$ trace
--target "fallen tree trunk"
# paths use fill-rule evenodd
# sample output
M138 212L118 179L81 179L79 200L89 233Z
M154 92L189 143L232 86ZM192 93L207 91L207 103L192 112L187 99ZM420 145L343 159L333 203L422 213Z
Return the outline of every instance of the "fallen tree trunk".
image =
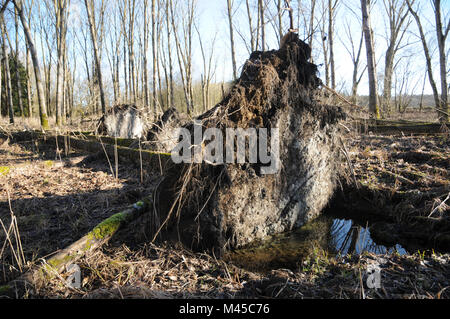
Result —
M309 46L300 40L296 34L291 33L280 50L264 52L253 52L243 67L242 73L227 96L215 107L197 118L197 124L193 123L184 127L195 138L192 147L187 147L189 153L187 158L193 158L195 153L205 160L205 155L214 153L216 161L191 162L179 165L169 173L159 190L160 225L154 237L175 238L195 249L212 251L218 256L225 250L240 247L253 240L296 228L318 216L327 203L334 191L339 164L338 140L340 136L337 123L346 117L339 107L320 104L317 95L321 82L316 76L317 66L308 62L311 52ZM228 139L228 129L241 130L258 133L254 140L249 139L240 144L249 147L245 152L245 162L239 161L239 140L236 147L234 137ZM208 135L208 129L217 128L222 134ZM259 151L256 159L250 159L255 148ZM199 141L195 141L196 128L202 136ZM233 161L222 160L228 151ZM268 159L261 156L261 151L267 151ZM216 141L214 145L215 151L211 151L211 141Z
M359 131L364 132L372 132L378 134L384 134L388 135L397 134L430 134L449 133L448 129L445 125L438 123L426 123L422 122L402 121L376 120L375 121L373 120L366 123L362 122L358 123Z
M170 153L157 152L143 149L139 149L128 147L138 142L138 140L133 139L104 137L88 135L83 139L69 135L51 135L36 131L25 131L23 132L16 132L11 134L14 142L35 141L39 141L53 147L56 147L56 138L58 143L58 147L62 150L66 146L69 148L73 148L91 153L105 153L110 159L114 158L116 149L118 156L128 162L139 164L141 161L147 165L155 167L159 169L164 169L171 160ZM9 138L5 134L3 138ZM115 145L117 142L117 148Z
M63 148L64 144L64 140L66 137L69 146L74 148L92 153L106 152L109 158L114 158L116 150L119 157L139 165L141 161L147 165L164 168L171 159L170 157L170 153L155 152L153 151L131 148L128 147L110 144L114 142L113 139L108 139L103 142L103 137L99 137L100 141L88 140L84 140L68 136L57 136L59 146ZM54 135L49 137L45 137L45 143L51 145L56 145L56 138Z
M126 224L134 220L151 206L149 198L144 200L137 202L127 209L111 216L100 223L84 236L75 242L45 261L39 266L31 269L6 285L0 287L0 298L5 297L19 297L27 286L34 287L38 281L44 279L47 275L52 277L65 270L69 266L87 254L97 249L110 240L116 233L116 232Z

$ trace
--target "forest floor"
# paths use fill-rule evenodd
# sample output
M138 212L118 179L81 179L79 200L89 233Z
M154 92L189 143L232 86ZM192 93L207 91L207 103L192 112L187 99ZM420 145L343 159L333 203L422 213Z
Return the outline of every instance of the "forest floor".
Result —
M341 208L348 209L363 214L368 213L384 217L385 221L371 228L372 235L384 243L389 244L397 243L417 249L422 245L426 245L450 251L450 138L447 132L442 134L407 136L403 135L389 136L366 134L346 138L347 154L351 168L347 183L344 187L344 192L338 198L343 204Z
M320 249L298 261L295 267L257 271L251 271L224 260L202 253L195 253L177 245L168 243L129 245L113 240L101 248L84 256L77 263L81 270L81 286L78 290L67 285L67 274L62 274L42 282L27 293L26 298L450 298L450 254L429 250L406 255L392 254L377 255L365 252L360 255L335 257ZM144 165L142 172L138 165L119 165L118 178L114 177L114 170L102 156L72 152L66 157L55 152L55 147L44 147L31 141L12 143L3 138L0 142L0 249L0 287L52 254L80 238L99 222L151 193L160 177L159 173ZM411 207L405 208L401 199L388 214L391 219L410 210L411 215L441 219L447 218L449 211L445 197L449 191L449 167L450 151L448 135L437 135L432 137L382 136L365 135L350 137L344 142L354 174L350 178L366 189L376 189L381 195L376 199L387 201L386 194L406 194L419 191L430 195L410 202ZM369 288L367 282L370 269L380 269L380 288ZM12 235L6 239L6 232Z

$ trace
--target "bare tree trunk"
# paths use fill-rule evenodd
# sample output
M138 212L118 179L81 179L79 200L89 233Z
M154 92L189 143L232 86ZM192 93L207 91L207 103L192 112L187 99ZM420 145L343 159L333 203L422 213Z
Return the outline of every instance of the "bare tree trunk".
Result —
M19 28L18 23L18 19L17 10L15 10L15 16L14 14L15 22L15 46L16 46L15 50L16 68L15 67L16 83L18 92L17 93L19 108L21 116L24 117L24 110L22 96L22 88L19 69L19 43L18 30Z
M152 0L151 11L152 9L152 60L153 64L152 75L152 97L153 101L152 102L154 115L156 116L157 112L157 99L156 80L157 56L156 29L156 1Z
M412 8L413 2L410 0L406 0L407 5L409 10L413 16L415 20L418 27L419 32L426 60L427 69L429 82L432 89L436 107L438 112L438 116L441 122L443 118L440 108L441 105L438 92L436 83L433 76L431 57L428 46L423 28L419 17L416 11Z
M407 7L405 2L397 0L383 0L384 7L389 21L389 30L388 47L386 51L385 58L384 83L383 90L383 97L382 101L384 113L388 115L391 111L390 105L392 85L392 79L394 71L394 61L402 39L406 31L406 27L402 32L402 27L404 24L408 15Z
M169 1L167 0L166 3L166 17L167 39L167 50L168 56L169 74L169 78L168 80L169 82L167 86L168 92L168 99L169 107L174 107L174 96L173 98L174 90L173 72L172 57L171 35L170 19L168 18L170 17L169 6Z
M322 46L325 75L325 82L326 86L330 86L330 69L329 48L329 42L327 41L327 37L325 11L326 10L324 1L323 3L322 1L323 16L321 20L320 29Z
M44 79L46 104L47 108L48 116L53 116L53 111L51 101L51 85L52 83L51 78L51 74L53 58L53 41L49 39L49 25L45 22L47 17L41 13L40 6L37 6L39 18L40 28L39 30L41 34L40 39L41 39L42 61L43 68L44 72ZM45 51L44 44L44 40L47 47L48 55L48 60L46 61Z
M261 36L261 50L264 51L265 51L265 27L264 8L264 4L263 0L258 0L258 6L260 18Z
M64 112L63 108L64 102L64 88L65 70L65 66L64 59L65 61L66 43L66 33L67 29L66 25L67 9L69 3L66 2L66 0L54 0L56 20L57 51L58 52L57 69L56 99L56 125L61 125L64 120Z
M206 54L200 32L196 25L196 30L198 35L200 48L201 50L203 65L203 72L201 76L202 99L203 105L203 110L206 111L209 109L209 90L212 74L212 61L215 42L216 36L213 40L211 46L211 51L209 57L206 56Z
M26 45L26 64L27 84L27 101L28 115L31 119L33 116L33 105L31 91L31 84L30 63L30 51L27 44ZM31 12L33 7L33 3L32 1L29 7L28 17L28 21L31 21Z
M129 86L127 72L127 62L126 64L127 59L126 54L127 54L126 47L126 36L124 31L123 42L123 60L124 78L125 102L128 101L129 97Z
M150 110L150 101L148 81L148 62L147 58L148 46L148 21L147 23L148 16L147 18L148 10L148 0L144 0L143 5L144 20L143 23L144 30L143 31L143 69L144 67L143 74L143 80L144 100L144 104L147 109L148 113Z
M370 116L378 119L380 118L380 114L378 102L378 98L376 78L376 67L375 60L374 47L373 36L370 24L370 19L367 0L361 0L362 16L363 26L363 30L365 38L366 49L368 70L369 84L369 108Z
M362 47L364 36L362 30L361 32L358 45L356 48L351 31L351 27L349 22L347 22L346 27L346 31L348 38L348 42L351 44L349 49L347 43L343 42L345 47L351 58L353 66L352 79L351 99L350 101L354 104L356 104L357 94L357 90L360 82L367 66L364 69L360 74L359 69L361 58Z
M136 105L137 102L137 91L136 68L135 62L134 43L134 37L135 15L135 0L129 0L129 32L128 39L129 61L129 73L132 92L133 101Z
M184 49L182 48L180 39L178 35L177 26L175 19L173 7L173 1L169 0L170 2L171 23L174 34L177 51L177 55L180 72L187 109L187 113L191 115L193 111L193 101L192 78L192 72L191 68L192 64L192 31L194 15L195 2L191 0L188 3L186 15L187 15L183 21L183 40Z
M311 49L312 49L313 44L314 32L314 25L315 11L316 1L314 0L311 1L311 6L309 24L308 37L309 41L308 43ZM312 60L312 57L311 58Z
M335 12L338 1L339 0L332 1L334 0L328 0L328 43L330 64L331 86L334 90L336 87L335 62L334 57L334 24Z
M37 55L29 26L25 18L24 13L22 9L22 0L13 0L16 7L23 27L27 42L31 55L32 60L34 68L38 100L41 125L43 129L48 129L48 120L46 103L44 95L44 91L42 83L42 79L40 70L39 61Z
M282 0L276 0L277 10L277 34L278 42L279 44L284 34L283 33L282 17L283 15L283 7Z
M119 67L120 49L120 45L121 33L118 32L117 27L118 29L117 17L118 16L114 15L114 30L110 32L110 50L111 48L110 54L107 55L110 66L113 87L114 103L119 103L120 95L120 89L118 69Z
M440 108L442 111L439 117L440 122L450 122L450 106L448 106L448 94L447 69L446 63L447 59L446 54L445 43L447 37L450 30L450 21L445 31L443 29L441 17L441 0L433 0L435 17L436 25L436 31L439 53L440 71L441 89L441 93Z
M227 13L229 25L230 38L231 54L233 73L233 80L235 81L237 78L237 73L236 60L235 53L234 34L232 18L233 14L232 9L232 5L231 0L227 0Z
M252 21L252 14L250 9L249 0L246 0L246 5L248 21L249 25L250 37L250 46L251 52L255 51L256 49L255 42L254 31Z
M95 21L93 20L93 16L91 10L93 10L93 3L89 4L89 0L85 0L86 11L87 13L92 42L93 47L94 51L94 57L96 68L96 72L100 94L102 113L105 114L106 112L106 106L102 77L101 66L99 58L99 53L97 39L97 34L95 28Z
M26 65L27 85L27 99L28 115L30 118L33 117L33 110L31 94L31 82L30 65L29 60L30 62L30 57L28 46L26 46Z
M1 18L2 44L2 49L4 64L5 73L6 93L8 107L9 121L12 124L14 124L14 115L13 104L12 91L10 71L9 62L9 54L7 53L6 46L6 36L7 32L4 24L3 15Z

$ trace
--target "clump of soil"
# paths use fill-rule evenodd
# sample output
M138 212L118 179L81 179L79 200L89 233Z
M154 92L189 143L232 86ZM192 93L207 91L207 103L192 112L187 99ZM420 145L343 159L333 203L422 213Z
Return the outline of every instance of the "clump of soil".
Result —
M120 104L112 107L101 117L97 125L97 134L106 134L113 137L130 138L140 138L144 136L146 128L144 115L135 105L127 104Z
M225 250L239 247L257 239L298 227L318 216L327 203L335 188L340 155L338 144L339 133L338 122L346 117L338 106L323 105L318 100L320 80L316 75L317 66L308 61L312 50L294 33L280 50L253 52L243 67L242 74L223 101L196 119L202 122L202 132L209 128L219 128L225 138L227 128L255 129L266 128L270 139L276 138L270 129L278 129L279 135L279 169L272 174L264 174L261 158L255 163L249 163L248 157L245 163L192 164L181 165L170 173L160 188L160 228L168 226L168 233L195 249L214 251L218 256ZM194 124L190 124L186 126L193 133ZM224 150L230 142L223 140ZM274 155L276 150L270 147L270 152ZM208 139L200 147L207 146Z

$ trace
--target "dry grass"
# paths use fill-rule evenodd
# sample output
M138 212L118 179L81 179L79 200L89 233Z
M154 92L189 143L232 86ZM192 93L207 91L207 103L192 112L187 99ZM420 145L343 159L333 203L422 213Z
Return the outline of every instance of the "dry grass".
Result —
M156 178L148 167L143 167L141 183L141 168L131 165L119 165L119 179L111 175L107 163L102 157L89 156L73 152L61 161L53 149L39 146L39 152L31 151L35 143L13 144L9 145L3 138L0 142L0 167L4 169L0 176L0 218L4 225L5 231L0 228L0 243L7 244L0 257L0 283L6 282L24 270L25 261L21 260L21 266L17 263L16 244L14 230L20 230L24 259L32 264L41 258L67 246L82 236L102 220L116 213L152 192ZM14 250L6 249L14 244Z
M66 286L67 273L40 283L29 297L48 298L113 298L117 299L132 298L227 298L350 298L379 299L391 298L412 299L449 298L450 277L449 256L436 254L424 255L419 253L409 256L365 254L361 256L346 256L335 259L320 251L304 260L298 269L274 269L265 273L251 272L205 254L193 253L180 246L147 244L133 250L126 246L110 246L80 260L78 264L81 270L82 284L79 289L71 289ZM374 289L367 286L368 275L367 268L375 266L380 269L380 288Z

